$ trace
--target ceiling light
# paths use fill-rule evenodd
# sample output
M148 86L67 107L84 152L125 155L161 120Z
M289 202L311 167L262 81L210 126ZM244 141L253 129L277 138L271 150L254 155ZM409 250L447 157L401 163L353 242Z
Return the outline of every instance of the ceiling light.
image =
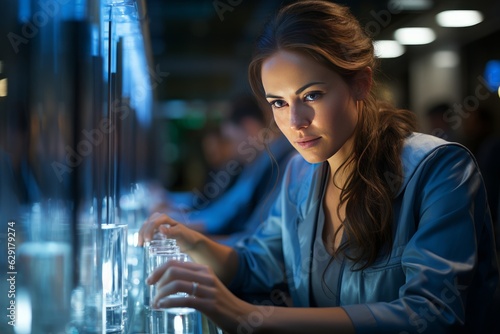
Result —
M407 28L401 28L396 30L394 34L395 39L401 44L406 45L419 45L426 44L430 43L435 40L436 37L434 32L432 29L423 27L409 27Z
M394 6L394 8L396 8L400 10L409 11L417 11L426 10L431 8L433 4L433 1L429 0L392 0L389 2L389 6Z
M396 41L394 40L379 40L374 42L374 50L376 57L381 58L395 58L403 55L405 51L405 47Z
M481 12L474 10L450 10L444 11L436 15L436 20L438 24L444 27L466 27L475 25L483 21L483 16Z

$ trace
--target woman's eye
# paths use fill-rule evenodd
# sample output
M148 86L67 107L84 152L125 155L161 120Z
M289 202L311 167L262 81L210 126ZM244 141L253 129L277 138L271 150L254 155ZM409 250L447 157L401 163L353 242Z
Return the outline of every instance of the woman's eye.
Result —
M277 108L281 108L285 106L286 105L285 101L281 100L275 100L270 103L273 107Z
M320 96L321 94L317 92L311 92L313 93L309 93L305 96L305 100L308 101L313 101L317 100Z

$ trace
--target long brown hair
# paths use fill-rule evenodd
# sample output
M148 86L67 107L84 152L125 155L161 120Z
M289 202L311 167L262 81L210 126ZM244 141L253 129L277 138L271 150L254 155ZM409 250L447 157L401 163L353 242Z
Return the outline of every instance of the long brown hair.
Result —
M346 204L346 218L342 225L348 241L335 250L335 255L341 252L360 266L355 269L363 269L371 265L381 255L390 251L392 244L392 227L393 223L392 202L402 181L402 166L400 156L404 138L416 129L416 120L412 112L399 110L390 105L378 102L373 89L359 104L359 120L356 127L354 149L343 165L353 170L341 192L337 214L340 215L340 206ZM257 41L253 57L249 67L249 78L251 87L258 100L269 109L261 79L261 69L263 61L279 50L298 52L309 56L339 74L349 84L356 74L367 67L375 70L376 66L372 41L362 29L357 19L352 15L347 7L325 1L303 0L283 7L265 27L263 33Z

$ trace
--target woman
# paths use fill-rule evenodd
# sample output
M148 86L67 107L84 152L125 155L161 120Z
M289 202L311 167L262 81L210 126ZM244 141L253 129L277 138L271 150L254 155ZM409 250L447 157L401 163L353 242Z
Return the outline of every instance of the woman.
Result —
M237 247L229 248L218 244L163 215L154 214L141 229L141 242L150 240L157 230L178 241L182 249L193 257L196 263L169 263L152 274L146 283L159 285L156 306L167 307L185 306L197 308L228 332L313 333L386 333L478 331L497 282L491 222L481 177L470 153L461 146L415 132L415 121L411 113L382 105L376 98L372 89L372 75L375 64L372 43L346 8L324 1L301 1L283 8L267 26L259 40L249 70L250 81L257 98L270 106L277 125L300 154L289 163L285 172L282 190L268 218L254 236L241 241ZM272 290L285 282L294 307L256 306L237 298L233 293L268 293L272 301ZM194 296L186 299L168 299L164 297L181 290Z

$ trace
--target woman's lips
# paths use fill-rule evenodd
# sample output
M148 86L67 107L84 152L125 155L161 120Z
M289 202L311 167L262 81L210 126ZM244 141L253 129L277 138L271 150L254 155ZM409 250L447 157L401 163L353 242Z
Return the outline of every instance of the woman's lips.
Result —
M300 147L304 149L306 149L314 146L318 144L321 137L304 137L306 138L301 138L297 140L296 139L296 144Z

